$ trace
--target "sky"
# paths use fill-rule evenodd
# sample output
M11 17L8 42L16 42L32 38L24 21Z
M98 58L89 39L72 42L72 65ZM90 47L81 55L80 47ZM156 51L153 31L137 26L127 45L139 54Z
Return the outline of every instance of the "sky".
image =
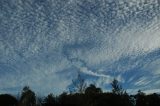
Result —
M138 91L139 89L147 93L156 92L160 92L160 0L0 0L0 93L5 93L18 94L24 86L28 86L37 93L46 94L50 93L59 94L69 89L72 85L72 80L76 79L78 73L80 73L88 85L92 83L106 91L110 91L110 84L113 79L116 78L127 92L134 93Z

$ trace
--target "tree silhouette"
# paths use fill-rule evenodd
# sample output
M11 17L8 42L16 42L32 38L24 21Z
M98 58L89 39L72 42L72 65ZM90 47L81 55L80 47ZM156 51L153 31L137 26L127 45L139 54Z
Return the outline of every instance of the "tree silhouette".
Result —
M112 88L112 92L115 94L122 95L124 92L124 90L123 90L121 85L119 84L118 80L114 79L111 84Z
M78 73L78 75L76 79L74 80L72 80L73 88L74 92L80 93L84 93L86 88L87 83L86 85L85 81L86 80L82 77L80 73Z
M147 96L147 100L145 101L148 101L148 104L146 105L151 106L160 106L160 95L159 95L155 93L148 95Z
M68 100L67 99L68 97L66 92L63 92L60 96L59 94L58 100L58 104L61 106L65 106L67 104Z
M37 97L36 100L36 106L42 106L44 101L42 97Z
M56 99L52 93L50 94L45 98L43 102L43 106L54 106L56 103Z
M16 98L8 94L3 94L1 95L0 96L0 106L16 106L18 102Z
M124 92L124 91L119 83L116 79L114 79L111 84L112 86L112 92L102 92L101 88L99 88L92 84L85 88L85 92L83 93L76 93L68 94L65 92L55 97L52 93L47 96L44 98L36 98L35 93L27 86L24 87L21 94L19 101L14 97L10 95L6 94L0 95L0 106L160 106L160 94L155 94L157 93L152 94L148 94L148 95L139 90L137 94L135 95L130 95L126 92ZM81 80L79 81L82 81L82 85L84 85L84 79L83 81L81 77L79 74L77 78Z
M91 84L90 85L90 86L86 88L85 93L86 94L95 94L102 93L102 90L101 89L96 87L95 85Z
M146 97L145 93L144 93L140 90L139 90L137 95L136 96L136 106L147 106L147 102L149 101L146 101Z
M52 93L50 94L45 98L43 102L43 106L54 106L56 103L56 99Z
M30 89L28 86L25 86L22 91L21 98L20 99L19 106L35 106L36 104L36 98L35 93L31 90Z

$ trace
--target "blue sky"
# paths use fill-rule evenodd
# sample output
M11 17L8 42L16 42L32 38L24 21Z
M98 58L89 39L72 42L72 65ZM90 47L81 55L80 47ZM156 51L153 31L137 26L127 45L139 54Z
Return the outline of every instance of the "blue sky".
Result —
M64 91L67 91L69 86L71 86L72 80L76 78L78 71L82 74L86 80L87 83L93 83L100 87L105 91L109 90L111 81L116 78L128 92L135 92L139 89L148 93L151 92L159 92L160 84L160 4L159 0L0 0L0 93L11 93L16 94L26 85L28 85L37 93L47 94L51 92L58 94Z

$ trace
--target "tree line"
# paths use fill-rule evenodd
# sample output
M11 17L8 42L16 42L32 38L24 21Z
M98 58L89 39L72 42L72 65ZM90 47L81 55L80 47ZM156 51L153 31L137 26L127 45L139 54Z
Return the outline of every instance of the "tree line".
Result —
M58 96L56 96L53 94L52 93L45 97L37 97L35 93L27 86L24 87L21 92L20 98L17 98L9 94L1 94L0 97L0 106L160 106L160 95L155 93L146 95L146 94L141 91L138 91L138 93L134 95L129 95L122 87L118 81L119 80L114 79L111 84L112 88L112 91L110 92L103 92L101 88L95 86L94 84L89 84L91 85L87 86L84 79L82 78L80 74L79 73L77 79L72 81L74 86L73 86L71 91L68 93L64 92Z

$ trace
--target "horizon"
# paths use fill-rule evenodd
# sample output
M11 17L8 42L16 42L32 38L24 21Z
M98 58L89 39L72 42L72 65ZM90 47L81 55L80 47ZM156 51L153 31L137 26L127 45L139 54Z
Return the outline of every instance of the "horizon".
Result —
M31 89L37 93L41 93L42 96L51 93L58 95L64 91L68 91L71 86L72 88L72 80L76 79L78 73L80 73L86 81L87 84L94 84L98 87L102 88L103 91L110 91L111 88L110 83L115 77L126 91L128 89L131 93L140 90L146 93L160 92L160 4L159 0L104 0L45 0L8 0L10 1L0 0L0 78L0 93L5 93L16 94L20 92L25 85L30 86Z

